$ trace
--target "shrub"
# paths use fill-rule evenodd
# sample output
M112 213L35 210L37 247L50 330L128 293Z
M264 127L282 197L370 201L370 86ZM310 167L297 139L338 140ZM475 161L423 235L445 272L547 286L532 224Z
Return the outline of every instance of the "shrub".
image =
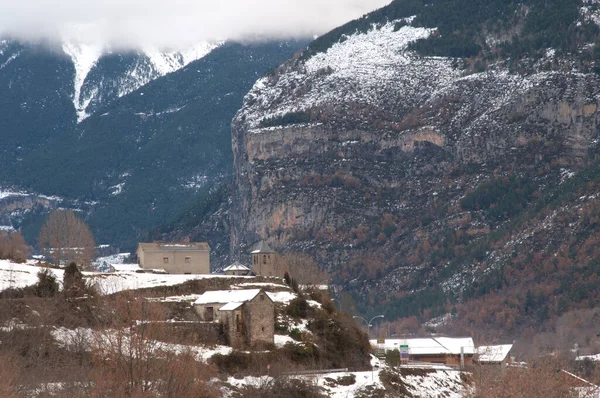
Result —
M346 386L352 385L356 383L356 378L355 374L348 374L350 375L342 376L337 378L337 384L341 385Z
M301 332L298 328L295 328L291 330L289 334L291 338L292 338L297 341L301 341L302 337Z
M42 268L38 273L38 281L34 287L34 292L36 296L44 298L56 296L59 291L59 286L55 276L50 270L46 268Z
M64 269L63 284L63 290L66 297L82 297L85 293L86 287L84 279L82 274L77 265L73 261Z
M289 316L297 318L307 318L310 313L312 309L304 297L300 296L292 300L288 305L286 309L286 312Z
M293 379L280 377L268 381L258 386L245 386L240 390L241 398L324 398L327 396L322 393L322 389L314 384L312 384L305 380Z
M287 113L281 116L275 116L270 118L264 119L260 122L260 127L284 126L286 125L306 123L310 122L311 117L309 113L302 111L294 112Z

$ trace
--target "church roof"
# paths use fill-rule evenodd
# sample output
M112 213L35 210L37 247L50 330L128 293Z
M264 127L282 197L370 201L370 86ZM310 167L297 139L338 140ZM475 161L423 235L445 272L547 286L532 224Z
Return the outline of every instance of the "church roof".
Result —
M253 254L260 253L274 253L274 252L268 245L265 241L260 241L255 248L251 253Z

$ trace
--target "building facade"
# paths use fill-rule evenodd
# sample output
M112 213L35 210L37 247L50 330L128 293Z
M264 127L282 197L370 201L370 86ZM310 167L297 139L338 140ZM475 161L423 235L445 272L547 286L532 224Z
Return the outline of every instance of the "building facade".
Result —
M275 305L267 293L259 289L251 289L247 290L215 291L206 292L198 298L194 304L194 308L203 322L217 322L221 323L229 345L235 348L256 347L274 343Z
M375 340L371 340L372 346L379 350L385 351L389 351L397 349L400 351L402 347L406 347L409 361L420 362L434 363L463 366L472 365L475 352L474 341L470 338L434 337L428 338L387 339L382 342Z
M278 253L271 249L267 243L261 240L251 253L252 259L252 270L256 275L265 276L271 276L283 278L288 269L286 262Z
M205 242L181 243L156 243L139 243L137 251L138 263L141 268L146 269L161 269L171 274L210 274L210 246Z

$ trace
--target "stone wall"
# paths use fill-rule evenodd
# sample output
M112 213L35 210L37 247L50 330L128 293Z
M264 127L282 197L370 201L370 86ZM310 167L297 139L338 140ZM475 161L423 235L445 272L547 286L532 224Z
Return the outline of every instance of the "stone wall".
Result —
M264 291L262 292L252 300L244 304L244 321L246 341L251 347L274 343L274 304Z
M166 322L150 323L142 325L145 327L157 326L160 331L156 336L158 340L165 341L170 343L196 345L200 344L207 345L226 344L226 342L221 323L215 322L205 322L183 321L181 322Z

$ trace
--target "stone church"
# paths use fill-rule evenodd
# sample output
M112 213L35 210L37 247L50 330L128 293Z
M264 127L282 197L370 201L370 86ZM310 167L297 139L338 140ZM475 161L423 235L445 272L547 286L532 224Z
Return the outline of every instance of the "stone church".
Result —
M267 243L261 240L251 253L252 259L252 270L256 275L267 276L284 277L284 275L288 270L287 264L283 258L278 253L271 249Z

